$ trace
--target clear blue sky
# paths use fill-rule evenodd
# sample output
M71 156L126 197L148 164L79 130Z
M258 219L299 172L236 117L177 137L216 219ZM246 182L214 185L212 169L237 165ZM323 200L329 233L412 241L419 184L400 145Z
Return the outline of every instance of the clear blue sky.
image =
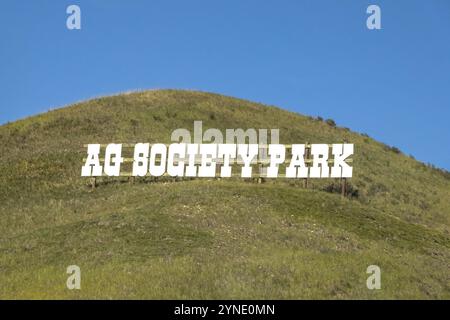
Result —
M369 1L357 0L302 1L220 0L159 1L129 0L86 0L82 1L48 0L32 1L11 0L2 2L0 13L0 124L92 97L136 89L159 88L184 88L215 92L275 105L304 114L334 119L338 124L369 135L388 144L395 146L421 160L450 170L450 0ZM369 4L378 4L382 11L382 30L371 31L366 28L366 9ZM66 7L71 4L80 5L82 13L82 30L66 29Z

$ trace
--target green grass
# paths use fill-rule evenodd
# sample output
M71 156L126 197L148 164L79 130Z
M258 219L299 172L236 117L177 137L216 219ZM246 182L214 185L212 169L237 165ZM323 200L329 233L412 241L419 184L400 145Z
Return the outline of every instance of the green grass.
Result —
M370 138L330 124L273 107L208 93L168 90L158 90L95 99L1 126L0 191L0 298L188 298L277 298L286 299L309 298L367 299L392 298L450 299L449 277L450 253L450 181L448 173L428 167ZM178 182L138 180L134 185L123 179L106 179L93 192L80 175L85 143L136 142L169 142L171 130L182 127L191 129L194 120L204 120L204 128L280 128L281 143L328 143L349 141L355 144L353 187L358 189L358 198L342 199L339 195L320 191L331 181L314 180L308 191L289 180L278 180L260 184L238 179L208 180L202 179ZM373 291L366 289L366 267L372 264L380 265L382 272L382 289ZM72 264L81 266L83 289L70 291L66 287L66 267Z

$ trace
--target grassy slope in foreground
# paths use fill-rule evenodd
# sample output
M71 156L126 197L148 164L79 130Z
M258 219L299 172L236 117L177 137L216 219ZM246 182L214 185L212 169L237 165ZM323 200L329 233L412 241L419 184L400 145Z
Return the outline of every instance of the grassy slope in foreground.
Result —
M449 298L450 182L448 177L367 137L306 117L276 108L213 94L170 90L143 92L96 99L15 122L0 127L2 154L0 161L0 271L0 298L410 298ZM353 186L358 187L358 198L349 200L321 191L325 182L314 181L312 190L305 190L290 181L278 181L261 185L239 180L197 180L178 182L124 184L117 182L104 184L92 193L80 175L83 143L136 142L168 142L174 128L192 128L193 120L204 120L204 128L280 128L281 143L352 141L355 145ZM369 291L366 287L366 267L377 263L382 269L382 291ZM71 264L80 265L82 272L82 290L67 291L65 268Z

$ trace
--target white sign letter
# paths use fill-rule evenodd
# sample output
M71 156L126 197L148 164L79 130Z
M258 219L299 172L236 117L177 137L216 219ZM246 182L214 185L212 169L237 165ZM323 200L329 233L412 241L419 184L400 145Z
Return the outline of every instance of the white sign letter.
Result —
M218 149L218 158L223 158L223 166L222 164L220 176L223 177L231 177L231 173L232 169L230 165L230 158L236 158L236 144L219 144Z
M199 168L198 175L200 177L214 177L215 175L216 167L216 163L213 159L217 157L217 144L200 144L201 164Z
M149 169L150 175L155 176L161 176L164 174L166 167L167 149L165 145L163 144L155 144L151 146L150 156L150 160ZM156 155L159 154L160 156L160 163L158 166L156 163Z
M331 178L338 178L342 177L344 178L348 178L352 177L352 170L353 168L348 165L345 161L346 158L353 154L354 146L353 144L333 144L332 152L334 156L334 165L331 169Z
M120 174L120 168L121 164L124 160L121 156L122 144L109 144L106 148L105 155L104 172L109 176L119 176ZM111 165L111 162L114 162L114 165Z
M289 167L286 168L286 177L289 178L306 178L308 175L308 167L306 167L304 159L305 149L305 145L303 144L293 144L292 147L292 158Z
M147 173L148 167L149 147L149 143L138 143L135 145L134 152L134 159L132 171L132 175L135 176L145 176Z
M270 156L270 165L267 170L267 177L274 178L276 178L278 175L279 164L283 163L285 159L285 146L281 144L271 144L270 143L268 152Z
M186 144L171 144L169 147L168 155L167 168L167 173L171 176L176 176L180 177L184 176L184 162L183 160L186 154ZM176 158L178 164L176 165L174 164Z
M328 144L311 144L311 153L313 157L313 165L310 169L310 178L326 178L329 176L328 157Z
M251 161L258 153L258 145L256 144L238 144L238 154L241 158L244 163L244 165L241 170L241 177L251 177L252 173Z
M89 143L87 153L88 151L88 157L87 157L85 165L82 167L82 171L81 175L84 176L101 176L102 174L102 166L100 166L99 156L100 150L100 144L90 144Z

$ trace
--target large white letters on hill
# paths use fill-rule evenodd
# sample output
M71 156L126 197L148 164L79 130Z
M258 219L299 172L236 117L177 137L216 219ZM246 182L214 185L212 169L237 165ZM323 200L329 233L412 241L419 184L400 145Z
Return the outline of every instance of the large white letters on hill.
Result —
M294 144L290 146L279 144L260 145L256 144L207 144L175 143L168 145L162 144L136 143L134 147L131 176L159 176L166 175L176 177L230 177L234 174L244 178L254 177L255 171L251 165L265 166L266 171L262 170L258 171L260 177L273 178L281 177L292 178L348 178L352 177L353 168L348 164L349 158L354 152L354 144L312 144L307 146L303 144ZM122 154L122 144L108 144L105 149L105 154L103 167L100 163L101 144L89 144L87 150L87 156L81 171L81 176L121 176L121 166L124 161ZM260 157L262 153L270 155L267 157ZM307 159L307 147L310 152Z

